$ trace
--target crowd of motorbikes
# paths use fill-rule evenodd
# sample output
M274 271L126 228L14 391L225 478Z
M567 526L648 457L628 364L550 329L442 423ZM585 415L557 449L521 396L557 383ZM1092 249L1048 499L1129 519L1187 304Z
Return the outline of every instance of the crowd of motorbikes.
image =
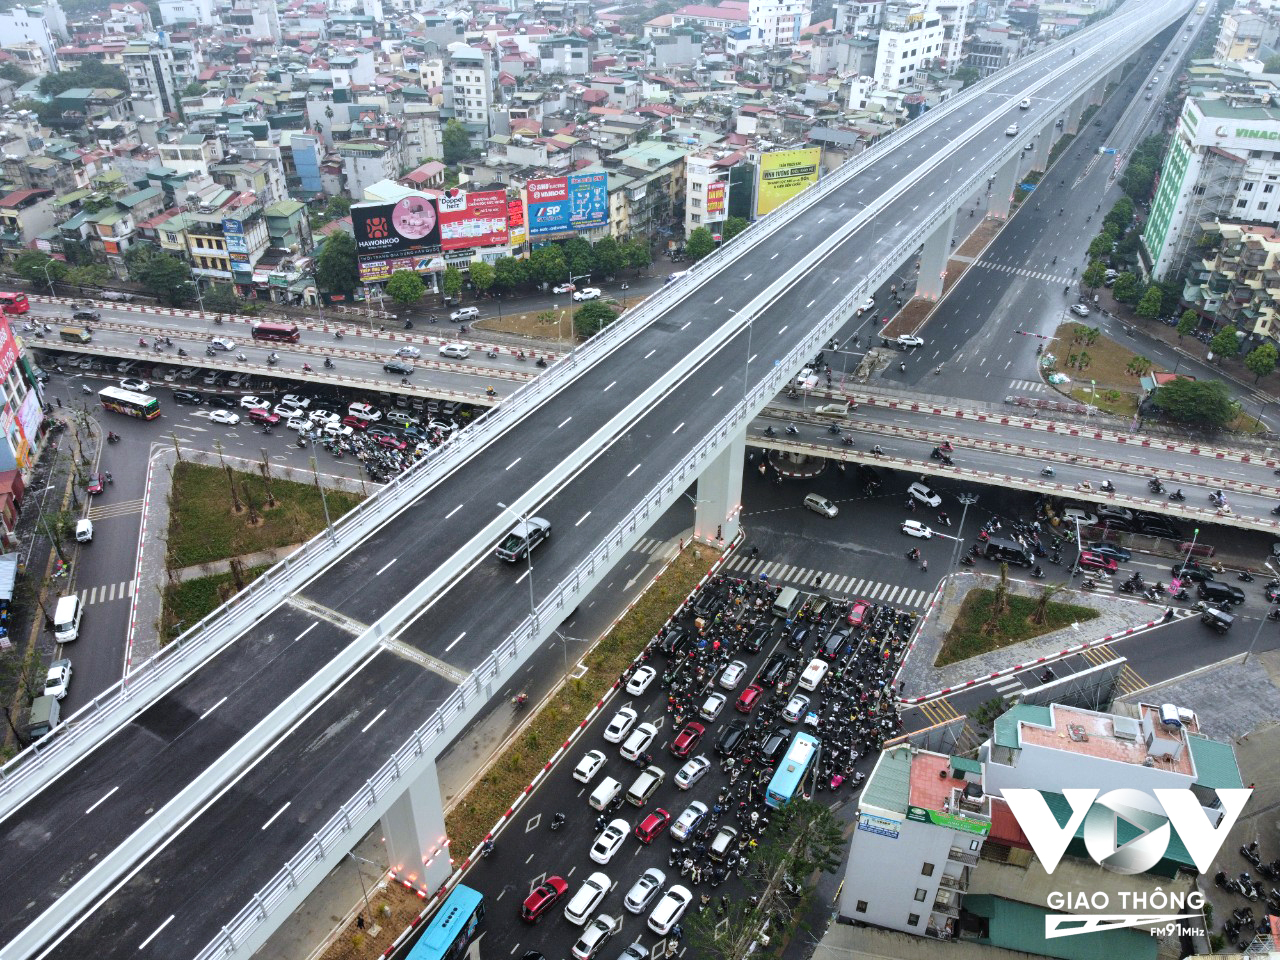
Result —
M424 438L420 442L414 437L397 434L384 441L385 434L375 428L373 433L356 432L346 437L326 436L315 430L301 432L294 444L303 447L313 443L320 446L338 459L350 457L361 462L365 473L372 482L386 483L447 441L462 426L454 419L437 414L423 429Z
M1259 917L1255 918L1253 908L1248 905L1235 909L1229 919L1224 921L1222 929L1228 943L1233 944L1243 953L1253 940L1255 933L1268 934L1271 930L1268 915L1280 913L1280 889L1270 884L1280 883L1280 858L1264 861L1259 849L1260 843L1256 840L1239 848L1240 854L1264 877L1266 882L1252 877L1247 870L1232 878L1225 870L1219 870L1215 876L1215 884L1224 891L1242 896L1251 902L1263 902Z

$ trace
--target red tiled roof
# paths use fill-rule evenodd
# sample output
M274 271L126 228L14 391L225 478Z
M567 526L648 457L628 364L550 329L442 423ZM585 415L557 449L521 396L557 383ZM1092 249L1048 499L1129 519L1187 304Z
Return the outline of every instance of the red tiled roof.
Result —
M0 197L0 206L5 208L14 207L34 196L41 195L53 196L53 191L45 189L34 188L14 191L3 197Z
M721 19L748 22L748 12L745 6L739 7L730 2L726 2L719 6L709 6L693 4L682 7L673 12L678 16L687 16L708 19Z

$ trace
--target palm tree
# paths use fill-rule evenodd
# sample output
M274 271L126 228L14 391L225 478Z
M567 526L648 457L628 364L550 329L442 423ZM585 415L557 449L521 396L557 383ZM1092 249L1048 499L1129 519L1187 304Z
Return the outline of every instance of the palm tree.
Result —
M1043 625L1047 618L1047 608L1052 597L1065 588L1060 584L1046 584L1042 588L1030 618L1033 623Z

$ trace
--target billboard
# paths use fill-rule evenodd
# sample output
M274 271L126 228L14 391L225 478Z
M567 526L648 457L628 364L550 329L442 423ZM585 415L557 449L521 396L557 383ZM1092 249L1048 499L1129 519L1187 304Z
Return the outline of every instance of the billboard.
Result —
M435 198L413 194L393 204L362 204L351 207L351 214L358 255L362 257L402 257L438 254L441 250L441 231Z
M525 243L527 239L523 202L519 199L509 201L507 208L507 218L509 234L510 245L519 245Z
M818 181L821 148L807 148L805 149L773 151L761 155L757 196L757 216L766 215L808 186Z
M438 199L441 241L443 251L470 249L508 244L506 191L467 193L458 190L450 190Z
M243 230L243 225L241 221L231 218L223 218L222 225L227 251L231 253L248 254L249 250Z
M706 190L705 211L707 220L718 220L724 218L726 207L726 196L727 184L722 181L708 183Z
M593 229L607 226L609 215L607 173L580 174L530 181L526 186L528 213L528 237L533 238Z

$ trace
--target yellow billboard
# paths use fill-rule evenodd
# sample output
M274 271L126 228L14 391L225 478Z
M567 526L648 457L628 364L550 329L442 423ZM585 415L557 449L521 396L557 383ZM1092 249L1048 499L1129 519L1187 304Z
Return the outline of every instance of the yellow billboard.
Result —
M817 148L773 151L761 155L757 193L756 216L765 216L802 190L818 181L821 149Z

